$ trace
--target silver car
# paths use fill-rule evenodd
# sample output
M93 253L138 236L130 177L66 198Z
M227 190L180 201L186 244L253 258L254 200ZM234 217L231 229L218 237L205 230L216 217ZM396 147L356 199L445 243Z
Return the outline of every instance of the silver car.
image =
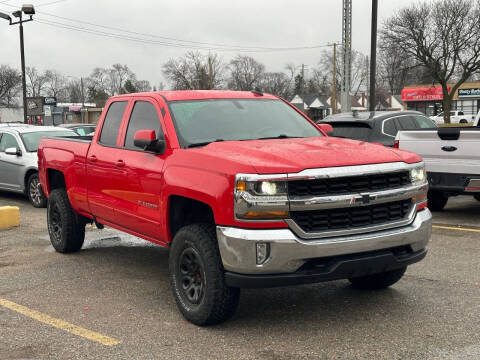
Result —
M34 207L46 207L46 199L41 188L38 173L38 166L37 149L41 138L51 136L77 136L76 132L66 129L44 126L38 126L18 124L13 125L1 124L0 127L0 190L9 191L26 194Z

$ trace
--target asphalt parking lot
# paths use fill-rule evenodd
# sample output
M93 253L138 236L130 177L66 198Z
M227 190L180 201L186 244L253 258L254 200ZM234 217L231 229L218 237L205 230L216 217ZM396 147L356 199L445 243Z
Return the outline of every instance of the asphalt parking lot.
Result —
M199 328L185 321L177 310L167 280L167 250L110 229L98 230L89 227L83 251L68 255L57 254L50 245L46 225L45 209L34 209L22 196L0 193L0 205L18 205L21 209L21 227L0 231L0 359L309 359L480 359L480 203L469 197L451 198L444 212L434 215L434 229L429 253L424 261L409 267L404 278L390 289L378 292L361 292L350 287L348 280L286 288L254 290L243 290L239 310L231 321L215 327Z

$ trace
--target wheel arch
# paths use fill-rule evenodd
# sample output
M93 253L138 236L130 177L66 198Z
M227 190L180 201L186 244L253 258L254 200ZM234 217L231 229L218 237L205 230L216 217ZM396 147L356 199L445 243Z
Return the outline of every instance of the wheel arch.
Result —
M172 241L177 231L182 227L189 224L198 223L206 223L215 224L215 220L213 208L208 204L202 201L189 197L178 195L170 195L168 199L167 213L168 241Z

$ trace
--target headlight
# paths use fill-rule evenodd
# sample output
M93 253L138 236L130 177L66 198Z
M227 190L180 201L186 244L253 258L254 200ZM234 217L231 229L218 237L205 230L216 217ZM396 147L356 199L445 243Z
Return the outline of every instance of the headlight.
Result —
M289 208L287 194L287 186L286 181L268 180L261 179L259 175L237 175L237 179L235 185L234 198L235 204L235 217L239 219L252 220L267 220L288 218L289 214Z
M417 185L418 187L415 194L412 198L412 201L417 205L417 210L421 210L427 206L427 199L428 183L427 183L425 167L424 166L421 166L410 169L410 180L413 185Z
M412 184L422 184L426 182L426 174L425 169L423 166L421 167L414 168L410 170L410 180Z

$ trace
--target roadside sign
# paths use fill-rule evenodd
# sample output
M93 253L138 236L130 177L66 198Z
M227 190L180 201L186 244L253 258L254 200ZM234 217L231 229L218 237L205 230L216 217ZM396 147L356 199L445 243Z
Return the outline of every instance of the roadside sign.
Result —
M45 105L44 108L44 116L48 116L48 117L52 116L52 110L51 106Z

